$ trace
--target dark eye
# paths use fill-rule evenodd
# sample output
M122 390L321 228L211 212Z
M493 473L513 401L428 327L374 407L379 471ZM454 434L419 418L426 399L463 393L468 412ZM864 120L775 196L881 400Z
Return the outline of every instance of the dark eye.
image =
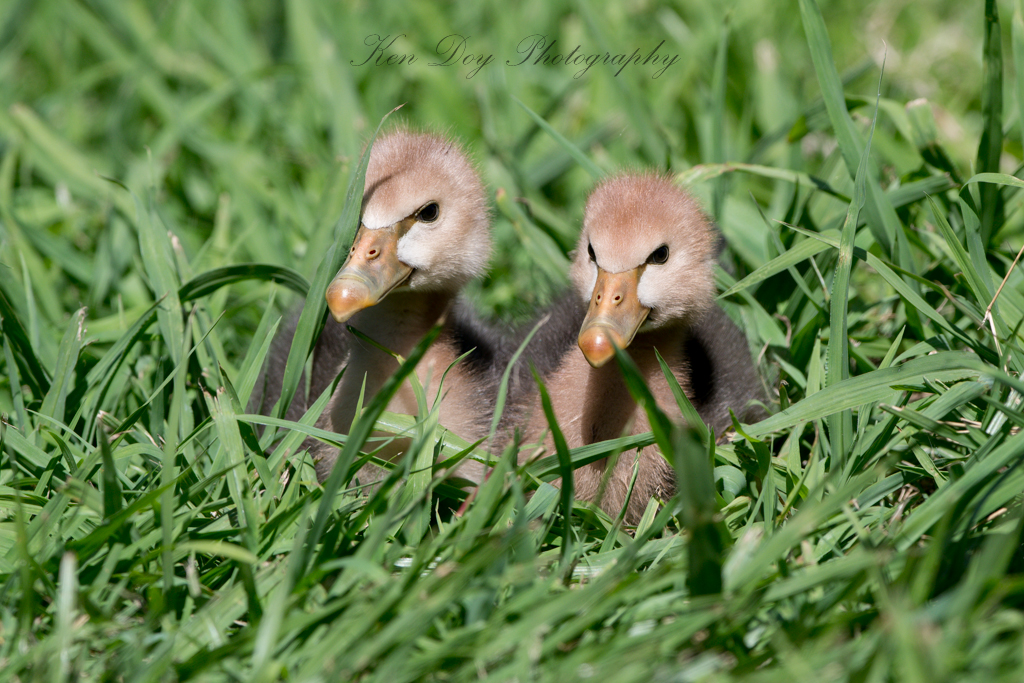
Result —
M439 205L435 202L430 202L421 208L417 213L417 218L420 222L429 223L435 222L439 216Z
M667 262L669 255L669 249L667 245L662 245L651 253L647 260L646 264L654 264L659 265Z
M590 259L592 262L596 262L596 256L592 246L589 242L588 244L588 252Z

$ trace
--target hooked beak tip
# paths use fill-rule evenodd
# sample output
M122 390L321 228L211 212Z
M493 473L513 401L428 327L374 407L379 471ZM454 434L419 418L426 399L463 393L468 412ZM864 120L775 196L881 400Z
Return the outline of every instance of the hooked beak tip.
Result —
M344 323L356 313L373 305L376 301L366 284L360 281L347 278L338 278L333 281L326 292L326 297L329 309L336 322Z
M602 326L592 326L581 332L578 338L578 344L584 356L592 367L598 368L604 365L614 356L616 340L612 337L616 336L610 330ZM619 344L621 347L621 339Z

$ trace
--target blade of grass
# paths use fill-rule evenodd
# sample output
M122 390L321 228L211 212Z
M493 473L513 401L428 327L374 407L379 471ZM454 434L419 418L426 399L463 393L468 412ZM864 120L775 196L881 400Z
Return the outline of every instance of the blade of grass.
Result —
M305 566L312 554L313 550L320 541L332 511L334 499L349 475L349 470L359 450L372 432L374 425L392 397L411 373L440 333L440 326L435 326L413 350L395 373L383 385L357 420L328 478L323 484L323 492L309 539L304 549L302 566Z
M708 445L710 433L706 425L684 392L671 369L656 348L655 353L665 379L687 425L694 430L703 444Z
M540 328L550 320L550 314L541 318L531 329L510 359L503 373L500 381L488 438L489 442L495 436L503 414L507 397L509 379L521 356Z
M819 253L829 246L825 243L814 240L803 240L770 261L755 270L720 294L718 299L724 299L763 281ZM839 236L835 232L831 231L831 235Z
M72 315L61 342L58 352L57 366L55 370L54 382L44 398L40 413L64 423L65 405L73 375L79 358L85 331L84 321L86 310L82 308Z
M0 323L5 339L10 340L12 347L16 352L16 358L22 362L22 376L35 396L42 397L50 390L50 377L44 366L37 357L26 331L4 291L0 289Z
M675 470L679 489L676 498L681 504L684 523L692 535L688 547L689 569L687 584L694 596L721 593L724 544L719 525L715 520L717 509L714 480L708 448L713 455L714 445L709 438L707 447L693 437L700 432L680 428L658 407L654 397L635 364L626 352L615 346L616 359L630 393L638 404L644 408L662 453L672 464Z
M164 595L169 596L173 590L174 580L174 563L173 559L174 529L173 519L174 509L173 485L178 476L176 455L182 421L181 414L187 409L185 383L188 364L184 361L190 356L190 348L195 349L190 343L188 330L182 329L178 340L181 345L176 351L168 349L170 356L178 359L177 366L173 375L173 384L160 475L160 482L163 489L159 505L159 516L163 547L161 554L163 589ZM165 337L164 342L168 344L172 341ZM180 323L180 316L175 315L176 320ZM187 327L191 327L191 316Z
M574 493L574 481L568 446L563 434L558 424L552 403L544 383L534 368L530 367L540 394L543 409L553 440L559 465L559 474L561 478L561 508L563 520L561 556L563 571L568 571L569 561L571 556L572 504Z
M330 280L340 268L347 254L348 248L354 238L360 213L366 171L373 143L387 119L400 107L396 107L382 117L351 176L342 213L335 228L335 238L317 268L303 307L288 356L281 386L281 395L273 413L277 417L283 416L295 393L305 361L325 320L326 302L324 295ZM318 534L313 534L314 542L318 539Z
M534 112L514 95L510 95L511 99L517 103L535 122L538 126L546 132L575 159L578 164L591 175L594 180L600 180L605 174L592 160L571 142L559 133L546 121Z
M786 410L745 428L746 433L757 437L807 421L819 419L843 410L885 399L890 395L894 386L918 385L926 377L933 381L953 381L986 374L1006 383L1012 380L971 354L950 351L937 353L908 361L897 366L877 370L847 379L816 392L813 396L793 404Z
M1002 113L1003 107L1002 56L1000 24L996 0L986 0L984 13L983 78L981 93L982 134L979 143L976 166L980 173L998 173L1003 144ZM1003 206L997 187L989 185L982 185L980 200L981 238L982 245L989 245L998 227L1002 225Z
M183 303L204 297L223 287L239 282L251 279L280 283L303 297L309 293L309 284L300 274L289 268L267 264L246 263L217 268L198 275L181 286L177 294Z
M855 178L861 166L862 145L853 122L846 108L841 82L832 54L832 50L824 20L815 0L800 0L799 7L812 59L827 110L848 172ZM896 232L900 227L899 220L889 202L884 198L871 170L870 159L865 166L866 180L865 205L870 217L868 224L874 236L886 254L893 254L896 238Z
M854 198L850 205L841 231L839 252L830 297L830 335L827 351L825 387L833 386L849 377L849 349L848 326L849 285L853 263L853 245L859 213L864 205L869 164L871 144L877 119L878 103L876 98L875 113L866 146L860 156L860 162L855 181ZM830 441L832 445L833 465L841 471L845 469L853 438L852 413L849 409L830 415L828 420ZM879 98L881 84L879 79Z

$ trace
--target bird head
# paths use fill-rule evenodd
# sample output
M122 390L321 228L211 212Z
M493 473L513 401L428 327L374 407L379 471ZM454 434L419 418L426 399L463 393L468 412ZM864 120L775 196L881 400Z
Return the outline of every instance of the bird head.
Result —
M453 140L434 134L395 130L373 143L367 169L360 225L346 261L327 290L328 305L335 320L344 322L357 312L379 302L392 291L400 288L426 292L456 293L466 282L485 271L491 248L490 223L484 187L472 162Z
M571 270L571 277L580 295L590 305L578 338L580 349L593 367L600 367L614 355L614 347L627 348L637 333L691 324L713 305L715 294L714 273L717 233L695 200L667 177L651 174L624 174L602 182L591 194L586 204L583 226Z

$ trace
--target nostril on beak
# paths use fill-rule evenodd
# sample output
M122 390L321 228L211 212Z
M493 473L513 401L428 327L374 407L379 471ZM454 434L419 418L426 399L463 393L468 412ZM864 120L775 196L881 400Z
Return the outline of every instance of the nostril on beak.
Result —
M371 259L375 258L378 254L378 249L374 248L368 252L367 256Z
M621 295L615 295L613 302L616 304L620 303L621 299L622 299Z

